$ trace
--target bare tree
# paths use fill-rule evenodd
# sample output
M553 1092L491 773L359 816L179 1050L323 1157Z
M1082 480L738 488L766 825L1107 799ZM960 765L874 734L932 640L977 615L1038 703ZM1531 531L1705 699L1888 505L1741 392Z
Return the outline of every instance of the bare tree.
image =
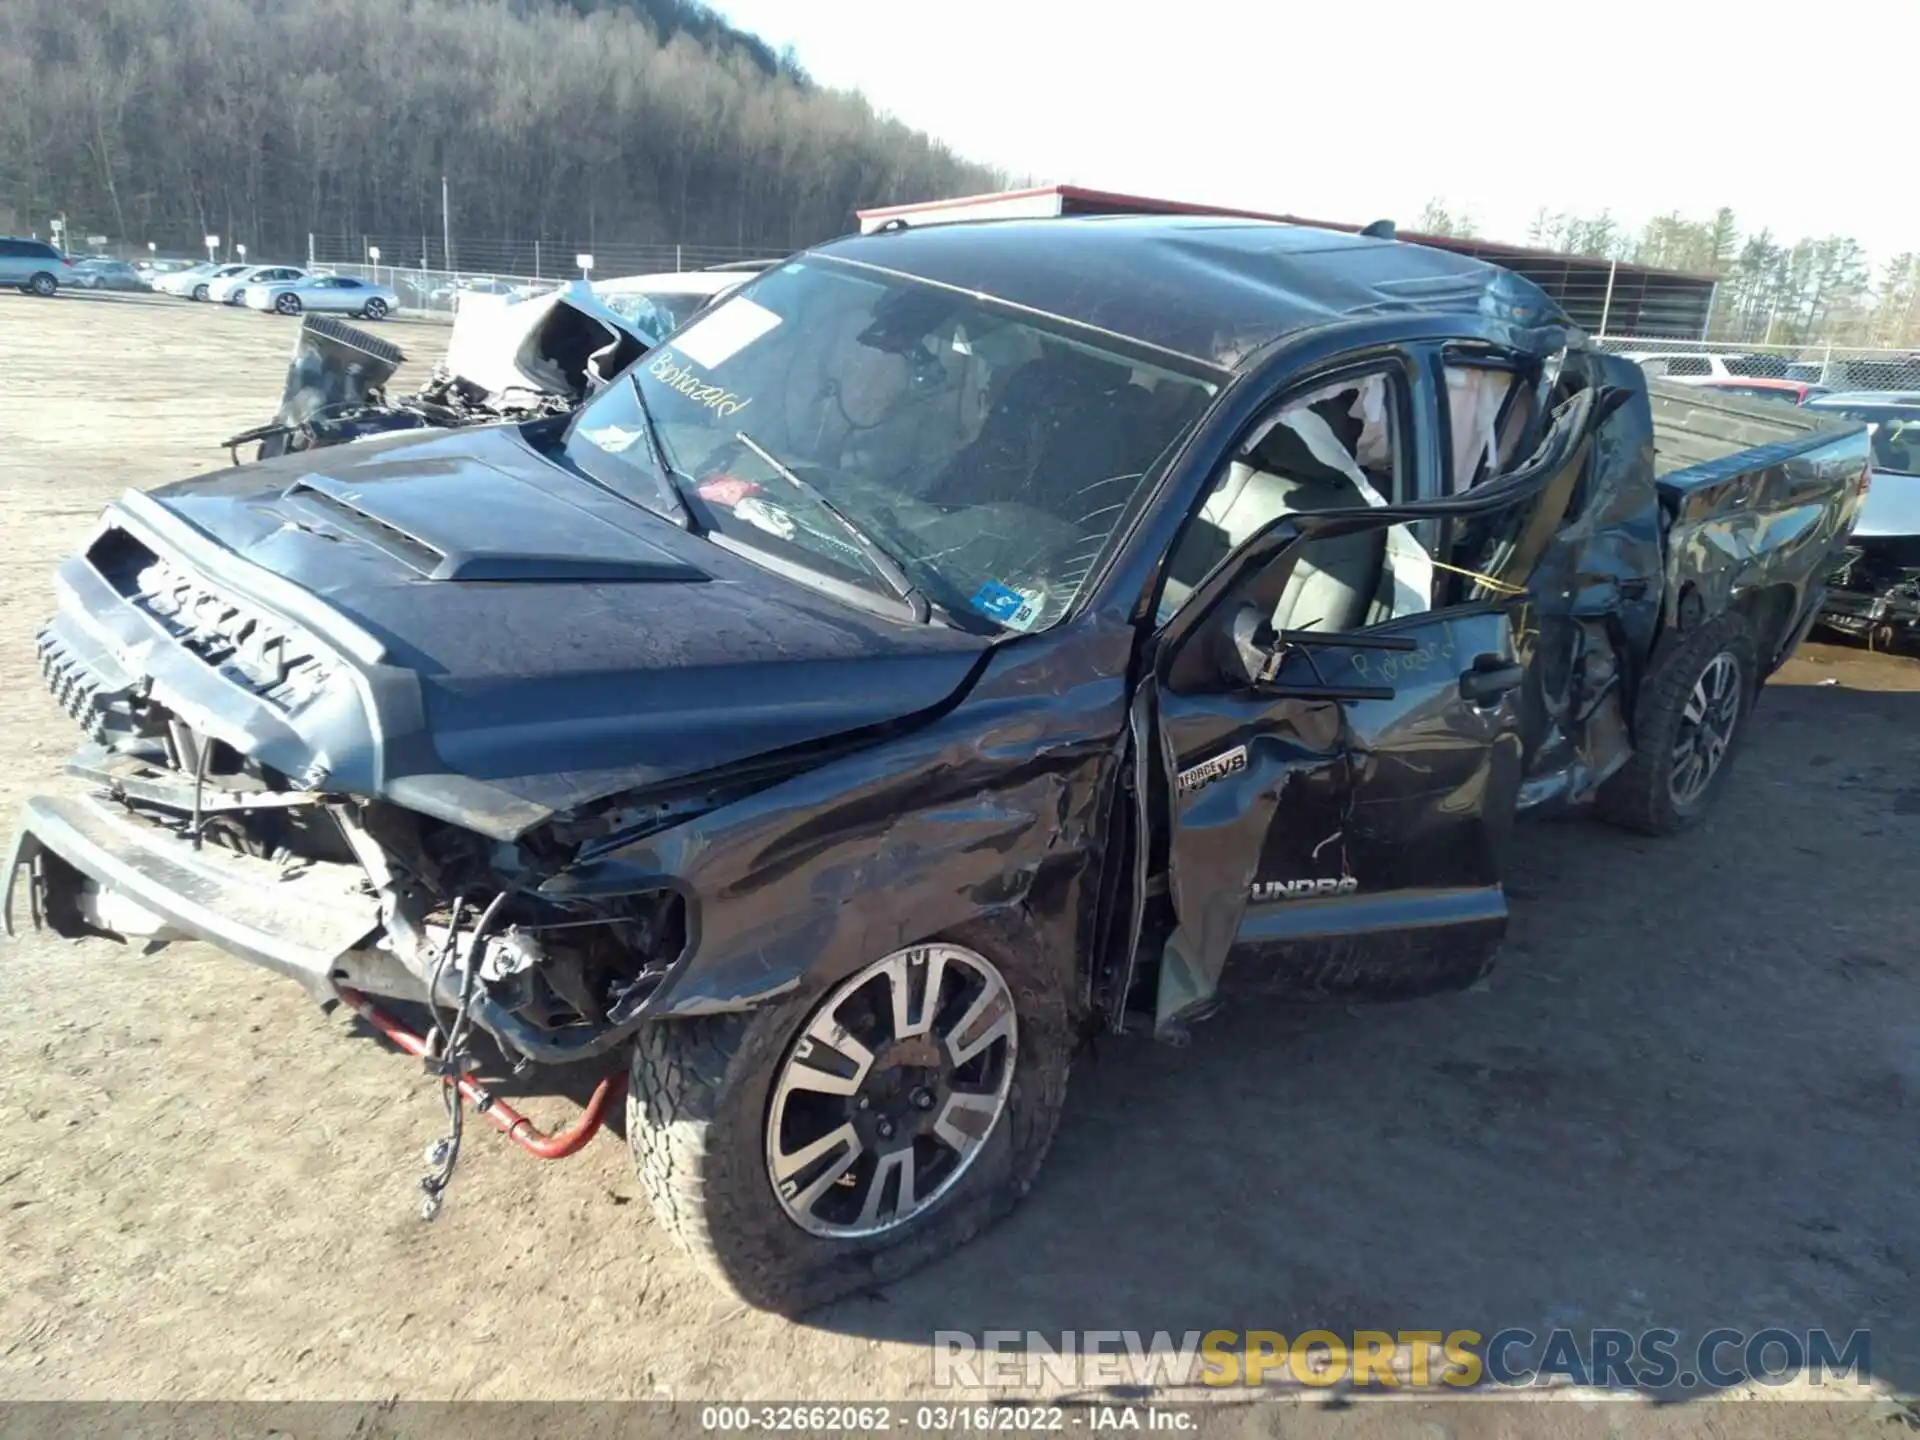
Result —
M440 175L452 176L459 233L529 241L554 234L791 249L849 229L854 207L995 187L1002 177L872 110L860 97L815 85L799 65L692 0L526 0L510 5L457 0L301 0L11 0L0 8L0 205L42 227L50 213L67 213L73 226L190 249L210 230L247 243L252 254L298 253L307 235L424 237L438 249Z

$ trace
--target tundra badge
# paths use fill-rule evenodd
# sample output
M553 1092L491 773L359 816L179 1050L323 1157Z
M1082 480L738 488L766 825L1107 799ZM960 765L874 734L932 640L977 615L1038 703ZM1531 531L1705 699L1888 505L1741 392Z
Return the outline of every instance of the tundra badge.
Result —
M1347 877L1254 882L1251 887L1250 898L1253 904L1304 898L1352 894L1358 889L1356 877Z

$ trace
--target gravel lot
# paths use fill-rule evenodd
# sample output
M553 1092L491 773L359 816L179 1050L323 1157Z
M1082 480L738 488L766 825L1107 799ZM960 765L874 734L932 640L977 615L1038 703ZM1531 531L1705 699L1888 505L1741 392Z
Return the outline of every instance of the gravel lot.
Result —
M790 1324L746 1309L711 1289L655 1230L618 1134L606 1133L574 1161L542 1166L481 1130L438 1222L417 1221L415 1183L441 1111L420 1068L282 981L196 944L140 951L38 938L4 948L0 1002L0 1394L9 1397L906 1397L928 1394L933 1330L1425 1328L1871 1328L1876 1379L1899 1390L1920 1389L1920 888L1906 872L1920 844L1920 663L1814 644L1768 690L1716 816L1684 838L1654 842L1575 822L1531 830L1504 964L1479 991L1380 1008L1239 1009L1201 1029L1189 1049L1107 1042L1077 1069L1064 1126L1034 1195L1014 1217L958 1255L887 1290ZM52 781L77 734L41 688L31 634L52 608L49 574L112 494L226 464L217 441L273 412L294 327L280 318L146 297L24 299L0 294L0 565L0 807ZM1768 1433L1833 1433L1836 1417L1780 1405L1748 1412ZM562 1121L593 1078L581 1075L526 1099L536 1122ZM393 323L384 332L431 363L445 330Z

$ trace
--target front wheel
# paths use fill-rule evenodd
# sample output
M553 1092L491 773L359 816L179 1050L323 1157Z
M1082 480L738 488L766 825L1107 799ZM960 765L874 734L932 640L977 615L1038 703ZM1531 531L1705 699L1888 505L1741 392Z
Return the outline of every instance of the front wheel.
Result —
M209 300L209 287L205 284L198 284L193 287L191 298L196 301L204 302Z
M40 272L31 277L26 288L33 295L43 298L50 298L57 292L58 282L52 274L45 272Z
M912 946L880 958L829 987L813 987L758 1012L655 1023L636 1038L629 1094L628 1133L641 1179L664 1226L721 1281L754 1305L790 1314L899 1277L962 1244L1026 1193L1050 1143L1064 1097L1073 1047L1065 990L1033 939L982 932Z
M1644 682L1636 712L1634 754L1628 764L1601 787L1596 810L1602 819L1650 834L1671 834L1703 815L1724 779L1759 684L1757 649L1745 618L1728 612L1683 636L1658 660Z
M388 306L385 301L376 297L368 299L361 313L364 318L373 322L382 319L388 314Z
M275 297L273 307L276 312L285 316L295 316L301 313L302 303L298 296L288 293L284 293Z

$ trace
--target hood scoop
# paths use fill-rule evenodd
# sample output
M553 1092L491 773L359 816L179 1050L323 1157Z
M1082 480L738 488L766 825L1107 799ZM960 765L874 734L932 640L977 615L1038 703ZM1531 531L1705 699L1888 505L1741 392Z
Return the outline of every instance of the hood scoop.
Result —
M451 582L596 583L692 582L709 578L703 571L616 525L539 488L519 482L474 485L475 476L458 468L415 464L410 473L356 484L317 474L305 475L281 494L284 509L320 522L384 553L426 579ZM487 466L487 480L509 479Z

